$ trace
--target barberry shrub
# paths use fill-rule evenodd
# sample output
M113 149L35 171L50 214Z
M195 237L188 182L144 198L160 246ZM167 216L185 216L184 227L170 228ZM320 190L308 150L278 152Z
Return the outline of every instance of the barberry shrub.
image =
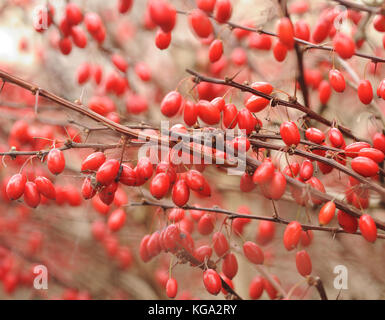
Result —
M117 0L96 6L92 1L65 1L63 7L49 0L37 10L33 2L2 0L0 33L14 32L0 49L1 109L0 151L1 161L0 265L1 297L19 298L30 292L29 297L72 300L93 299L274 299L381 298L383 292L385 220L384 202L385 194L385 69L385 18L380 1L363 2L318 0L260 1L210 0ZM347 293L334 286L336 266L347 268L351 288ZM48 273L49 290L42 291L33 286L38 264L45 266ZM33 22L26 20L22 12L33 13Z

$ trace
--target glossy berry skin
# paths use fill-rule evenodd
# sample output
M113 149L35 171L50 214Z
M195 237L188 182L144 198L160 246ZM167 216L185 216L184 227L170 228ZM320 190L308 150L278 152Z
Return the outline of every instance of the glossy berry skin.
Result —
M345 144L345 141L341 132L338 128L331 128L328 133L328 136L329 140L333 146L333 147L338 148L343 148Z
M206 38L212 34L213 30L212 24L211 23L207 15L202 11L198 9L194 9L189 15L188 17L188 21L190 26L194 31L197 36L201 38Z
M160 29L159 29L156 34L155 39L155 44L158 49L163 50L167 49L169 46L171 42L172 38L171 32L167 33L164 32Z
M169 298L175 298L176 294L177 296L178 285L176 279L172 278L171 278L167 280L166 287L166 293Z
M278 200L282 197L285 192L286 188L286 184L287 184L285 176L280 172L276 170L273 175L272 179L268 182L262 185L261 186L261 190L263 194L266 198L274 200Z
M238 119L237 117L238 123L238 125L239 129L244 130L245 130L247 135L249 135L254 129L257 123L256 119L254 117L250 111L248 109L244 108L238 114Z
M45 177L41 176L37 176L34 181L39 192L41 194L47 198L53 200L55 200L56 196L56 191L54 186L50 180Z
M56 175L62 173L65 167L65 160L63 152L61 150L54 148L56 149L51 149L47 157L47 165L50 172Z
M23 174L14 174L9 180L6 187L6 191L7 197L11 200L16 200L20 198L23 194L24 193L25 187L27 180L26 176Z
M313 175L314 169L312 162L309 160L304 160L301 166L299 174L301 179L304 181L306 181L310 179Z
M222 57L223 51L223 44L221 40L217 39L211 43L211 44L209 48L209 59L211 63L213 63L217 61Z
M223 256L228 252L229 248L229 244L226 238L223 233L219 232L217 232L213 234L213 236L212 241L214 250L218 257L222 257Z
M237 125L238 121L238 111L235 105L233 104L226 104L223 109L223 120L222 118L223 127L226 129L232 129Z
M198 8L206 12L210 13L214 10L216 2L216 0L196 0L196 4Z
M268 99L255 95L251 95L249 99L247 101L245 105L247 109L251 112L257 112L261 111L267 107L270 101ZM273 89L273 88L269 83L263 82L256 82L251 85L252 88L263 93L268 94L268 95L272 93Z
M309 41L310 37L310 29L308 23L302 20L300 20L296 22L294 26L294 31L295 37L301 39L305 41Z
M322 144L325 140L325 135L321 130L312 127L307 129L305 135L308 140L314 143L318 144Z
M248 241L243 244L243 251L246 258L251 262L258 265L259 264L263 264L264 260L264 254L261 248L256 244L250 241Z
M168 117L172 117L177 114L181 106L182 102L182 97L180 93L176 91L171 91L164 97L161 103L161 110L162 114Z
M148 4L148 8L152 21L161 28L164 32L168 32L172 31L175 25L176 21L176 12L174 8L167 1L163 0L150 0Z
M301 275L305 277L311 274L312 270L312 265L311 260L309 255L305 250L301 250L296 253L296 266L299 273Z
M329 224L335 215L335 213L336 207L334 202L332 201L328 201L328 202L324 204L319 213L318 220L319 220L319 224L322 226Z
M194 252L194 256L199 262L203 263L205 260L206 259L210 259L212 255L212 251L213 251L211 247L207 245L203 245L203 246L196 248Z
M275 231L276 227L275 228L275 223L270 221L261 220L259 223L257 231L256 242L261 245L265 245L271 242L273 239L275 235Z
M140 159L139 160L136 167L136 175L140 177L142 179L146 181L146 180L150 179L153 173L153 166L149 158L145 157L144 157Z
M95 152L91 154L82 162L81 169L82 172L87 171L94 171L98 170L101 165L106 161L106 157L104 153L102 152Z
M28 206L32 208L36 208L39 205L40 201L40 194L35 183L30 181L25 184L24 195L24 201Z
M328 102L331 95L331 87L328 81L324 80L322 80L318 88L319 95L319 99L321 103L321 104L325 105Z
M108 225L109 230L115 232L121 229L123 226L125 222L126 218L126 214L124 210L120 208L111 213L108 219L107 225Z
M333 45L334 49L342 59L348 59L352 57L354 55L355 51L355 45L353 39L349 36L345 34L341 33L339 33L334 37L333 41Z
M196 105L198 112L199 118L204 122L209 125L214 125L220 122L220 111L217 105L213 104L210 102L206 100L200 100Z
M190 101L186 101L184 105L184 121L188 126L192 126L197 122L198 114L198 109L194 103Z
M373 139L373 147L385 153L385 137L382 133L378 132L374 134Z
M116 178L118 174L120 166L120 164L118 160L114 159L110 159L103 163L98 170L96 174L96 181L102 185L108 185L113 182Z
M359 222L359 228L361 232L363 237L369 242L374 242L377 238L377 228L375 223L373 219L370 215L366 214L364 214L360 217Z
M277 41L275 45L274 44L273 52L275 59L279 62L281 62L285 60L287 53L287 48L281 41Z
M385 79L382 79L377 88L377 91L376 92L378 97L384 99L385 97Z
M232 6L230 0L218 0L216 1L215 10L215 14L214 16L217 22L222 24L227 22L230 18L232 13Z
M136 171L134 169L127 165L123 164L122 167L122 168L119 181L120 182L125 185L130 186L134 186L136 183L137 179L136 175Z
M257 276L255 277L254 277L249 286L249 294L250 298L254 300L258 299L262 296L264 288L263 279L261 276Z
M370 148L370 144L365 142L354 142L348 145L344 148L345 154L347 157L354 158L358 156L361 149L368 148Z
M210 294L215 295L216 295L221 291L222 287L221 279L217 272L215 270L211 269L206 269L208 270L204 271L203 278L203 282L206 289Z
M276 299L277 295L277 291L271 282L265 278L263 278L263 281L264 289L267 293L271 300ZM276 275L272 275L273 280L279 284L281 283Z
M198 223L197 229L200 234L203 235L207 235L211 233L214 229L215 225L215 218L213 215L206 213L200 219Z
M196 191L202 191L205 183L205 179L203 175L199 171L195 170L189 170L186 175L186 179L185 180L187 184L190 189Z
M151 182L150 187L150 191L153 196L158 199L160 199L164 197L167 193L169 189L170 185L170 181L169 176L165 173L159 173L154 176L154 177Z
M277 33L280 41L286 46L290 49L294 47L294 29L292 24L289 18L285 17L283 17L278 21L277 28Z
M77 4L73 3L68 3L65 8L66 18L69 24L74 25L76 25L82 22L83 18L83 15L80 9Z
M229 253L225 255L225 256L222 263L222 271L229 279L233 279L237 273L238 269L238 265L236 257L233 253Z
M269 159L265 159L262 163L255 171L252 178L254 183L259 184L264 184L270 181L273 177L275 169L273 162Z
M351 166L354 171L365 177L371 177L376 175L379 169L379 167L377 163L371 159L366 157L360 156L358 156L351 161Z
M345 231L349 233L355 233L357 229L358 225L357 220L356 218L348 214L341 210L339 210L337 214L338 223L344 230Z
M296 221L291 221L287 226L284 233L283 240L285 248L289 251L293 250L298 244L300 240L302 232L302 228L300 224Z
M280 127L280 133L282 138L284 142L287 146L297 146L300 142L300 134L297 125L292 121L287 121L283 123L282 123Z
M342 92L345 90L346 84L344 77L340 71L336 69L333 69L329 71L329 81L333 89L337 92Z
M369 80L361 80L359 83L357 90L359 99L364 104L370 104L373 98L373 89L371 84Z
M90 199L94 197L96 193L96 189L93 186L90 178L86 177L83 183L81 190L82 195L85 200L86 200Z
M172 191L172 199L173 201L176 205L181 207L185 205L188 201L190 194L189 188L185 180L181 179L174 184Z
M384 157L385 157L383 152L377 149L368 147L369 148L363 148L358 152L358 156L362 157L366 157L371 159L377 163L380 163L384 161Z

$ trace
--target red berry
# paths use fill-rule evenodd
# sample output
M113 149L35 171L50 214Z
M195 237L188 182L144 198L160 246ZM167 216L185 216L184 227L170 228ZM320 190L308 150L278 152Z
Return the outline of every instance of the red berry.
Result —
M371 159L377 163L380 163L384 161L384 157L385 157L383 152L377 149L368 147L370 148L363 148L359 150L358 156L370 158Z
M177 114L181 106L182 102L182 97L180 93L176 91L171 91L164 97L161 103L161 110L162 114L168 117L172 117Z
M328 137L333 147L338 148L344 148L345 144L345 141L341 132L338 128L331 128L328 133Z
M248 241L243 244L243 251L246 258L251 262L255 264L263 264L264 260L264 255L262 250L259 246L254 243L250 241Z
M216 21L220 23L224 23L228 21L230 19L232 12L232 6L230 0L218 0L216 1L215 10L215 17Z
M189 188L185 180L181 179L174 184L172 191L172 199L174 203L178 206L182 207L183 206L188 202L190 194Z
M92 198L94 197L96 193L96 189L93 186L90 178L86 177L84 181L82 186L81 191L83 198L87 200Z
M264 289L267 293L269 295L270 299L275 299L277 296L277 290L270 281L264 278L263 279L263 283ZM280 282L277 276L276 275L272 275L273 280L278 284L280 284Z
M318 88L320 102L324 105L328 103L331 93L331 87L328 81L324 80L322 80Z
M287 226L285 230L283 240L285 248L289 251L293 250L298 244L300 240L301 236L302 228L300 224L296 221L291 221Z
M212 34L213 30L212 24L211 23L207 15L202 11L198 9L195 9L189 14L188 19L190 26L194 31L198 37L202 38L206 38Z
M305 41L309 41L310 37L310 29L308 23L302 20L300 20L296 22L294 26L294 31L295 37L301 39Z
M333 69L329 71L329 81L333 89L337 92L343 92L345 89L346 85L344 77L340 71L335 69Z
M120 182L125 185L130 186L134 186L136 183L137 179L136 175L136 171L132 168L131 167L124 164L123 163L119 181Z
M198 109L198 114L200 118L204 122L209 125L214 125L220 122L220 111L217 105L213 104L210 102L206 100L201 100L196 104L196 108Z
M300 174L300 178L304 181L308 180L313 176L314 168L312 162L309 160L304 160L301 166L299 174Z
M154 176L154 177L151 182L150 187L150 191L153 196L158 199L160 199L164 197L167 193L169 189L170 185L170 181L169 176L165 173L159 173Z
M34 181L39 192L41 194L47 198L50 199L54 200L56 197L56 193L55 188L51 181L45 177L41 176L37 176Z
M225 256L222 263L222 271L229 279L233 279L237 273L238 269L238 265L236 257L233 253L229 253L225 255Z
M352 37L342 33L338 33L334 38L333 41L333 45L334 49L339 55L342 59L348 59L350 58L354 55L355 51L355 45L353 40Z
M261 245L265 245L272 241L274 237L276 228L274 223L275 222L262 220L263 221L260 221L258 226L257 233L256 241Z
M287 48L281 41L277 41L275 45L274 44L273 52L275 59L279 62L281 62L285 60L287 53Z
M24 193L25 187L27 180L26 176L23 174L14 174L9 180L6 187L6 191L7 197L11 200L16 200L20 198L23 194Z
M184 105L184 121L188 126L192 126L196 123L198 116L198 109L196 105L192 102L190 101L186 101Z
M126 72L128 68L128 64L124 57L118 54L114 54L111 56L111 60L112 62L115 66L118 69L122 72L124 73Z
M218 257L222 257L223 256L228 252L229 248L229 244L225 236L221 232L217 232L213 234L212 243L213 241L213 247Z
M287 121L283 123L282 123L280 127L280 133L282 138L286 145L291 146L297 146L300 142L300 134L297 125L292 121Z
M293 48L294 46L294 29L292 24L289 18L285 17L283 17L278 21L277 28L277 34L279 38L280 42L281 42L289 49Z
M98 170L101 165L105 162L106 158L104 153L102 152L95 152L91 154L84 160L83 161L81 165L81 171L94 171Z
M40 201L40 196L39 192L35 183L28 181L30 182L26 182L24 192L24 201L28 206L32 208L36 208L39 205Z
M207 235L211 233L214 229L215 225L215 218L212 214L206 213L200 219L197 226L198 232L202 235Z
M199 262L203 263L205 260L209 260L211 258L212 254L212 249L210 246L204 245L194 250L194 256Z
M117 176L119 171L120 165L119 161L115 159L110 159L103 163L98 170L96 174L96 178L97 182L103 185L108 185L115 180Z
M222 56L223 52L223 44L221 40L215 39L211 44L209 50L209 56L210 62L214 63L215 62L219 60Z
M250 284L249 289L249 295L251 299L255 300L260 298L263 293L264 287L263 277L257 276L255 277L254 277Z
M349 233L355 233L357 229L358 225L357 220L356 218L348 214L341 210L339 210L337 216L338 222L339 224L344 230L345 231Z
M240 111L239 110L237 121L238 119L238 125L239 129L244 130L245 130L247 135L249 135L254 129L257 123L257 122L253 115L249 110L245 108Z
M321 209L319 213L318 219L321 226L329 224L335 215L336 206L335 205L333 201L328 201Z
M364 104L368 104L372 101L373 97L373 89L371 84L369 80L361 80L359 83L358 88L357 90L360 101Z
M237 125L238 121L238 111L235 105L233 104L226 104L223 109L223 126L227 129L232 129Z
M253 182L259 184L264 184L270 181L273 177L275 169L273 162L269 159L265 159L262 163L255 171L253 175Z
M195 170L189 170L186 175L186 180L185 180L187 184L190 189L196 191L202 191L205 183L205 179L203 175L199 171Z
M221 291L222 287L221 279L217 272L215 270L211 269L206 269L208 270L204 271L203 278L203 282L206 289L210 294L216 295Z
M166 287L166 293L169 298L175 298L176 294L177 296L178 285L176 279L172 278L171 278L167 280Z
M71 28L71 36L73 41L76 46L82 49L86 47L87 45L87 37L85 32L79 26L75 26Z
M371 177L376 175L379 169L379 167L377 163L371 159L366 157L361 156L354 158L351 162L351 166L354 171L365 177Z
M176 21L176 11L171 4L164 0L150 0L148 4L148 8L152 21L159 26L164 32L168 32L172 31L175 25Z
M50 172L56 175L62 173L65 167L65 160L63 152L60 150L55 148L50 150L47 157L47 165Z
M115 232L116 231L120 230L123 226L125 222L126 218L126 214L124 210L120 208L112 212L109 217L107 223L110 230Z
M376 30L380 32L385 32L385 16L383 15L377 14L373 20L373 25Z
M324 142L325 138L325 134L320 130L316 128L308 128L305 134L307 139L312 142L317 144L321 144Z
M368 241L371 242L375 242L375 241L377 237L377 228L375 223L373 219L370 215L366 214L364 214L360 217L359 222L359 227L363 237Z
M138 178L138 176L142 179L146 181L146 180L150 179L153 173L153 166L149 158L145 157L144 157L140 159L139 160L136 167L136 174Z
M156 34L155 41L156 46L161 50L164 50L168 48L171 42L171 38L172 38L171 32L167 33L159 29Z
M71 2L67 4L65 10L66 15L66 19L70 25L76 25L82 22L83 18L83 15L80 8L79 8L77 4Z
M301 250L296 253L296 265L297 269L300 274L301 275L305 277L311 274L312 269L312 265L311 260L309 255L305 250Z
M214 9L216 2L216 0L196 0L197 7L200 9L209 13L211 13Z

